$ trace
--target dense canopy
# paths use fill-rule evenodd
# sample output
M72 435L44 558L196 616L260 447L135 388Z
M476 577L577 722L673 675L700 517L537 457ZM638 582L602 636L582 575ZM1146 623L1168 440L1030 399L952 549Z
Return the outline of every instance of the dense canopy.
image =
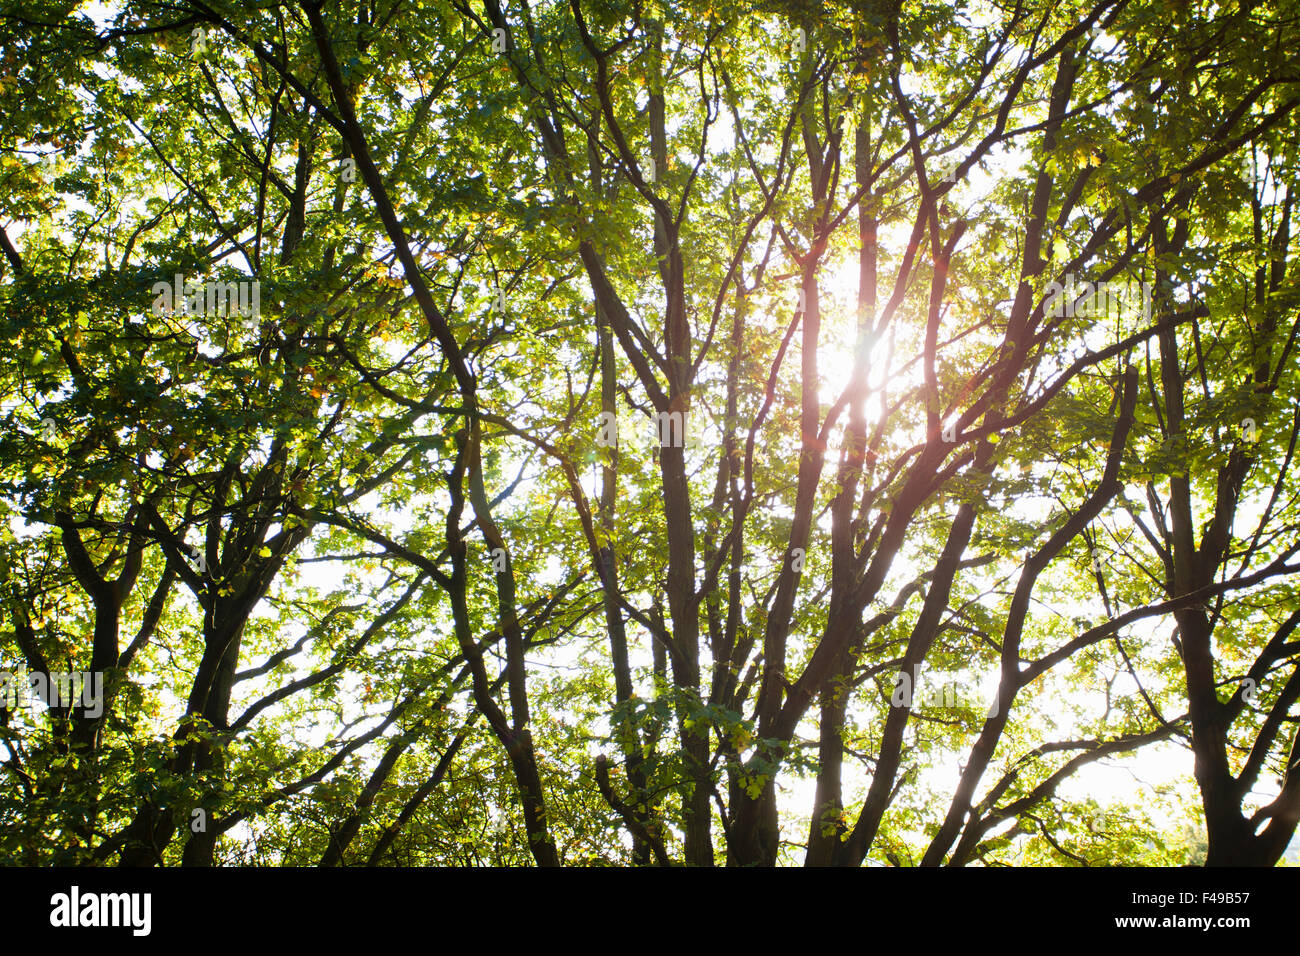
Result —
M29 865L940 865L1277 864L1300 821L1300 358L1300 279L1290 266L1300 134L1300 4L1289 0L973 0L969 2L637 0L185 0L97 4L1 0L0 47L0 862Z

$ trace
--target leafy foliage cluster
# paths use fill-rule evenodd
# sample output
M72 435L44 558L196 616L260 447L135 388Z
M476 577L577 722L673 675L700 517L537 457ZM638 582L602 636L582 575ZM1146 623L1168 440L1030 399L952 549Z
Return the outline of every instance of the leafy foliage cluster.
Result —
M103 673L104 710L0 700L0 861L28 865L825 864L1276 864L1300 821L1300 490L1290 470L1300 436L1300 286L1290 260L1300 124L1300 6L1291 0L765 3L355 0L122 2L103 9L57 0L3 0L0 15L0 669L16 674ZM188 308L156 288L186 282L257 283L259 309ZM1069 277L1136 290L1107 312L1051 309L1049 288ZM1141 788L1105 795L1099 766L1153 773ZM686 424L683 443L659 440L674 415Z

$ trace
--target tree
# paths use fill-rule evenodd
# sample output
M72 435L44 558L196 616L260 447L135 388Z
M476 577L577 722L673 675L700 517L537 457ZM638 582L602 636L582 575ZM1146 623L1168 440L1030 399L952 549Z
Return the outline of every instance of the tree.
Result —
M1185 851L1181 827L1138 805L1117 816L1060 788L1085 767L1169 742L1189 748L1201 805L1174 798L1172 813L1205 822L1207 864L1276 864L1300 821L1296 752L1295 494L1297 293L1288 270L1298 88L1284 52L1296 29L1295 4L916 5L455 4L125 3L103 21L4 4L4 163L15 184L3 201L6 430L0 444L7 610L3 657L47 678L71 670L108 674L103 714L63 705L6 724L5 768L25 797L0 806L27 863L412 862L861 865L871 856L900 864L1167 862ZM22 838L56 831L53 852Z

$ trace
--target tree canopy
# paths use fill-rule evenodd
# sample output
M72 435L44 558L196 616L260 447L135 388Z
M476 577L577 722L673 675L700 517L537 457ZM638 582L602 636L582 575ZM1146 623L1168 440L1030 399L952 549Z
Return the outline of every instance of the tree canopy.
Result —
M73 2L0 1L0 691L0 861L28 865L1143 865L1276 865L1300 823L1300 487L1300 281L1289 263L1300 135L1300 5L1290 0L1038 0L1034 2L385 0Z

